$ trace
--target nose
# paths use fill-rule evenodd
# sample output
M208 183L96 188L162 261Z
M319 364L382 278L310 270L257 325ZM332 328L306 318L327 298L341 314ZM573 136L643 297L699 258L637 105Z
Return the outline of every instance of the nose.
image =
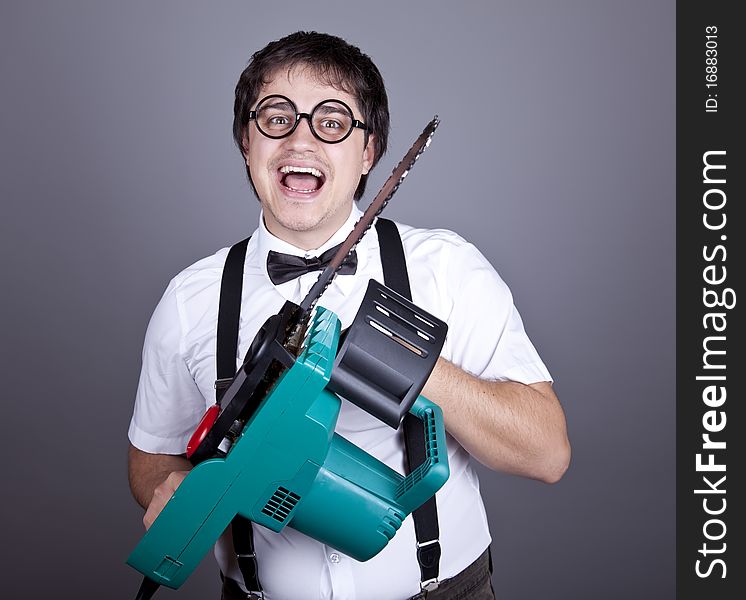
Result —
M285 137L286 144L293 148L301 148L305 149L311 147L317 147L318 141L313 134L311 128L311 118L309 114L305 113L298 113L298 122L293 132L286 138ZM305 124L300 121L306 120Z

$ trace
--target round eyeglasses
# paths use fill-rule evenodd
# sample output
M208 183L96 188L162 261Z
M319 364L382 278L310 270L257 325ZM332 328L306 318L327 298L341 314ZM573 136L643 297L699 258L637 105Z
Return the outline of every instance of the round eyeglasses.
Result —
M260 101L255 110L249 112L249 120L255 120L257 128L263 135L269 138L276 139L287 137L294 132L302 118L307 118L312 133L316 138L323 142L332 144L344 141L352 132L354 128L364 129L367 133L368 128L362 121L355 119L349 106L340 100L328 99L317 104L310 113L299 113L294 103L287 97L275 94L267 96Z

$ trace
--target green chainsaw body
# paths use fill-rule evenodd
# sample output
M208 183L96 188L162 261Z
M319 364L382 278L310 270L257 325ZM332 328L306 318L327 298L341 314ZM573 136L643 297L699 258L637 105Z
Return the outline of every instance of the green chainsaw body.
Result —
M405 517L431 497L446 482L449 472L441 408L419 395L409 412L421 420L425 434L426 460L405 477L334 432L341 405L341 398L327 389L340 339L340 322L334 313L319 306L311 322L301 352L293 365L282 373L225 456L204 461L191 470L126 562L158 584L177 589L188 577L237 514L278 533L287 525L362 562L379 553L396 533Z

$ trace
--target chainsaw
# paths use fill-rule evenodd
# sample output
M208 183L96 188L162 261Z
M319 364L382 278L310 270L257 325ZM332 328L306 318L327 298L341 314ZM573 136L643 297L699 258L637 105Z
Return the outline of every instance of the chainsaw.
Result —
M186 448L193 467L126 561L145 576L137 599L151 598L160 585L176 589L182 585L237 514L278 533L287 525L362 562L380 552L397 532L405 518L434 495L447 480L449 472L441 408L420 395L445 340L447 325L384 285L370 279L362 304L351 326L342 334L338 315L316 304L346 258L365 234L429 144L440 120L435 116L409 150L300 304L287 301L278 313L268 318L250 345L243 363L218 401L206 413ZM426 460L405 477L334 432L341 406L341 396L396 429L408 413L422 421Z

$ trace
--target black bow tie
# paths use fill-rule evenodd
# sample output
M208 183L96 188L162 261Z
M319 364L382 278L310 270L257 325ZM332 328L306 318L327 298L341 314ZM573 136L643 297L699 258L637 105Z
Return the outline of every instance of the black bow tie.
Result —
M317 270L321 271L326 268L342 244L340 244L322 253L319 257L307 258L273 251L269 251L267 259L267 269L269 277L275 286L289 281L309 272ZM357 259L355 249L345 257L340 268L337 272L343 275L356 273Z

